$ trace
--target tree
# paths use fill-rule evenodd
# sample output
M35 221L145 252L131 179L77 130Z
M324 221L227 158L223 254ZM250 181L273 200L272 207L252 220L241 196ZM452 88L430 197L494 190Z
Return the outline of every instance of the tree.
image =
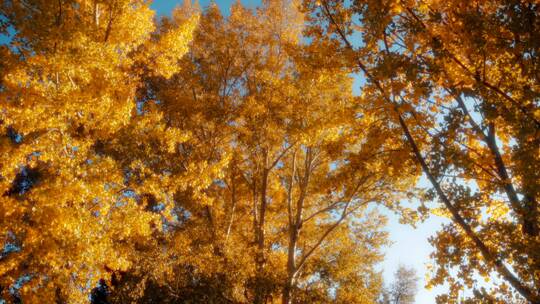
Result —
M539 230L538 175L539 117L538 56L538 4L532 2L504 1L359 1L351 3L340 1L306 1L306 8L312 11L312 35L331 41L335 47L333 56L343 56L349 60L351 69L360 71L368 81L363 88L363 96L386 111L391 125L401 129L402 137L395 137L408 143L411 153L432 186L425 197L427 202L436 197L443 206L422 205L419 210L423 215L431 212L448 216L453 221L431 239L437 250L433 255L436 265L431 284L450 283L450 293L438 297L440 303L456 303L463 288L475 289L477 274L488 280L494 275L500 278L491 290L473 293L474 298L495 297L499 301L513 302L523 298L532 303L540 303ZM352 44L351 35L361 29L361 43Z
M167 77L179 67L176 62L187 50L187 44L197 21L197 16L184 20L171 21L168 25L156 26L148 1L3 1L0 6L1 33L9 35L11 41L0 47L2 56L0 90L0 127L3 133L0 146L0 225L5 244L11 244L17 248L2 258L0 269L0 285L4 286L4 298L10 298L9 289L19 288L18 293L24 303L51 302L86 303L90 291L101 278L109 281L112 271L126 269L137 260L137 247L147 241L152 243L152 234L160 229L161 215L146 210L137 203L135 192L125 192L126 173L115 159L104 153L107 146L136 115L138 88L147 76ZM173 144L179 140L173 130L168 130L169 137L161 137L162 142ZM22 277L26 283L20 285Z
M415 303L415 297L417 292L418 286L418 277L416 276L416 272L413 268L409 268L400 264L394 275L394 280L388 288L384 293L382 303L393 304L411 304Z
M197 158L210 163L223 158L228 160L202 196L193 197L188 189L178 189L171 195L175 212L162 245L167 251L149 249L148 254L161 265L170 265L156 270L153 262L130 270L113 293L116 302L160 300L167 301L223 302L242 303L278 301L300 303L371 303L377 295L382 280L373 266L382 258L378 249L386 243L386 234L379 230L385 219L368 209L368 203L382 202L391 206L407 192L416 175L402 168L409 163L397 161L405 150L402 144L391 141L382 122L370 108L359 105L351 94L352 81L340 65L320 57L316 68L311 61L318 55L317 47L301 45L299 18L290 2L267 2L254 13L237 4L232 7L230 18L223 17L216 6L211 6L203 13L189 53L182 61L183 70L169 79L155 78L147 82L148 90L159 103L150 102L142 110L159 112L169 124L178 125L194 139L181 144L180 157L165 165L174 166L180 163L187 167ZM145 151L138 154L145 158L149 152ZM125 159L126 152L117 154Z

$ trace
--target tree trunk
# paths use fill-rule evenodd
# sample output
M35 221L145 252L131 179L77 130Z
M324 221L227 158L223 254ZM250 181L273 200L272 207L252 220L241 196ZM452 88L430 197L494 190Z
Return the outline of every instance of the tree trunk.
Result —
M264 270L265 259L264 255L265 235L265 216L267 204L267 187L269 170L265 168L263 171L261 185L261 203L259 207L259 216L258 221L255 232L257 244L256 265L255 291L254 304L263 304L266 296L265 293Z
M284 285L282 293L282 304L289 304L291 303L293 284L294 286L294 279L296 272L295 253L297 244L298 234L298 229L297 225L291 225L289 228L289 240L288 249L287 272L287 279Z
M292 291L293 283L291 279L289 278L285 284L282 292L282 304L291 304L292 302Z

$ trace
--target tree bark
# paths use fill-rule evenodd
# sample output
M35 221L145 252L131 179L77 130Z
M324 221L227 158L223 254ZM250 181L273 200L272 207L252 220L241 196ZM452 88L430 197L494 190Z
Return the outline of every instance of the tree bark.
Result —
M265 236L265 217L267 205L267 187L269 170L264 166L261 179L261 200L259 208L259 212L258 221L256 227L256 241L257 245L256 262L255 260L256 266L255 291L254 304L260 304L264 303L265 296L264 276L264 270L265 258L264 254ZM266 166L266 160L265 163Z

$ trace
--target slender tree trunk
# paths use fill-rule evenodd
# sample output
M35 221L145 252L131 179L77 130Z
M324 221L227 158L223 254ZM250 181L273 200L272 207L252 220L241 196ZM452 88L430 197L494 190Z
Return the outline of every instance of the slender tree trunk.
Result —
M95 2L94 0L94 7L93 11L94 17L94 24L95 26L99 26L99 22L100 14L99 5L96 0Z
M287 279L284 285L282 293L282 304L290 304L292 299L293 290L295 286L295 278L298 270L296 262L296 251L299 234L303 220L304 203L306 196L312 168L312 151L309 147L306 152L304 163L304 174L298 186L300 191L299 196L296 202L295 210L292 209L292 196L294 177L296 174L296 154L293 155L293 169L290 182L290 188L288 189L288 193L289 235L287 269Z
M287 263L287 278L284 284L282 294L282 304L290 304L292 296L292 290L294 286L294 279L296 272L295 253L297 245L298 234L298 230L295 224L289 227L289 231L288 258Z
M292 302L292 296L293 282L292 278L289 277L286 282L283 289L282 294L282 304L291 304Z
M236 203L236 188L235 175L233 174L231 178L231 213L229 221L226 232L225 243L226 245L228 242L229 238L232 228L234 221L234 219L237 201Z
M104 42L107 42L111 33L113 20L113 12L114 6L112 3L109 8L109 17L105 34L104 38Z
M263 304L266 296L264 277L264 273L265 258L264 254L265 238L265 217L267 205L267 187L269 170L265 167L263 170L261 184L261 202L259 208L259 212L258 221L255 232L256 236L257 247L256 260L256 275L254 304Z

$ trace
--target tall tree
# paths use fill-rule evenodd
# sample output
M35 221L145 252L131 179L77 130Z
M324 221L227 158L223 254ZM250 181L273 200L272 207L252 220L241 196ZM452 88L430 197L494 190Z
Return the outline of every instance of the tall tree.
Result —
M203 14L189 53L183 60L183 70L170 79L159 78L149 82L149 90L159 102L152 105L155 110L200 140L183 143L181 152L200 156L210 161L229 155L229 160L222 172L204 192L204 198L187 196L185 191L176 192L172 197L178 217L171 222L170 233L165 241L166 255L157 254L170 273L160 277L151 264L124 275L124 280L115 297L119 303L134 300L129 294L138 284L144 285L140 301L151 299L188 300L203 302L264 303L281 301L285 303L369 303L374 301L382 281L374 266L382 257L378 249L386 242L386 234L379 230L385 220L367 208L370 202L383 202L389 205L402 198L416 178L416 172L409 172L410 163L398 161L406 151L403 145L392 141L378 112L357 102L351 91L352 81L341 63L318 56L319 47L303 45L300 39L302 19L294 3L271 1L253 13L238 4L232 7L230 18L223 17L216 6L210 6Z
M137 90L146 76L168 77L181 66L175 63L185 52L198 16L161 26L153 22L154 14L147 1L63 1L3 1L0 5L1 32L10 36L7 44L0 46L2 56L0 88L0 127L3 133L0 146L0 228L4 243L15 248L4 255L0 264L0 281L6 298L10 298L9 291L18 288L19 298L26 303L51 302L87 303L89 292L101 278L110 280L110 271L126 269L136 260L137 248L143 242L152 242L152 234L161 228L161 216L144 209L131 193L124 192L127 175L115 159L104 153L105 143L113 140L136 114ZM180 140L175 130L168 130L167 136L160 139L168 145Z
M401 129L403 139L410 147L411 155L417 162L432 187L425 199L437 197L442 206L421 205L420 211L443 214L453 220L431 240L437 250L432 257L437 261L431 284L450 283L450 292L437 300L442 303L458 302L459 292L465 288L474 289L479 275L487 279L494 275L502 279L493 282L494 288L472 293L475 298L492 297L509 302L524 299L532 303L540 303L539 185L538 175L540 138L539 127L538 40L539 15L538 4L532 1L329 1L306 1L306 8L312 10L312 35L329 38L335 47L333 55L348 58L352 70L360 71L367 81L362 90L364 96L387 112L390 124ZM351 35L357 33L360 41L355 42Z

